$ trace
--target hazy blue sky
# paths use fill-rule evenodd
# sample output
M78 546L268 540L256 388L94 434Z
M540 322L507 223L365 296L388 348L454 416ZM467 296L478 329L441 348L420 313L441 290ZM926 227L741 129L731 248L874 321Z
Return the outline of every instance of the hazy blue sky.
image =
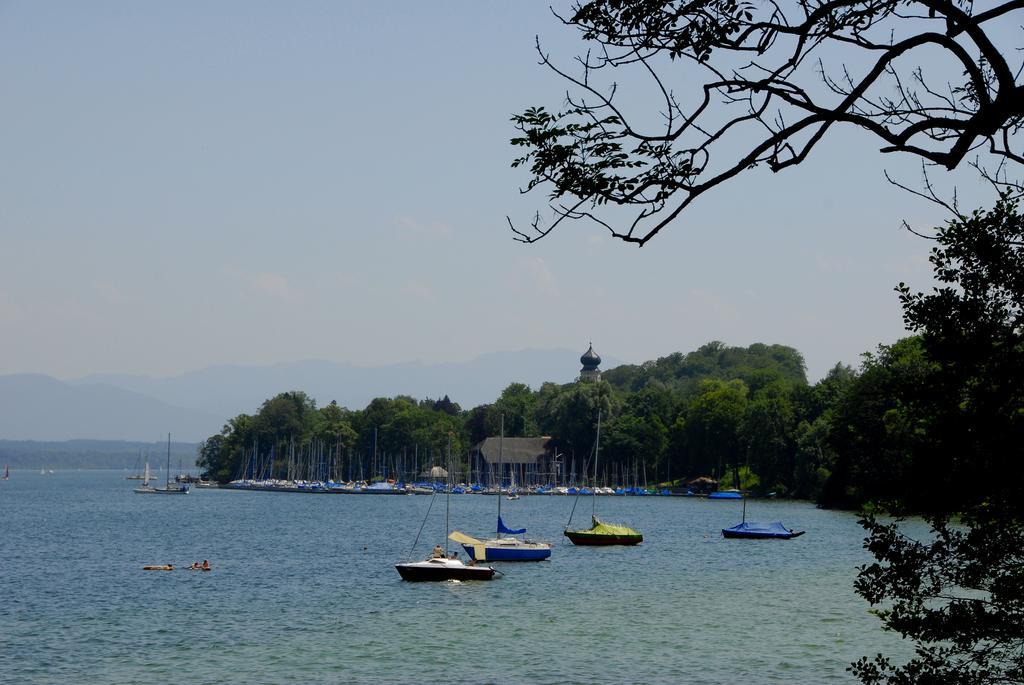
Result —
M927 244L900 229L902 218L927 226L944 218L935 208L885 183L883 167L915 180L919 162L880 156L875 140L842 130L800 167L777 176L761 170L703 197L679 223L641 250L582 227L570 227L531 247L512 242L504 216L526 220L545 198L518 195L526 174L510 168L510 115L533 103L558 108L565 86L536 63L534 35L564 57L583 49L578 37L551 17L546 3L472 2L214 2L0 2L0 156L0 373L35 371L66 378L101 372L172 374L220 363L262 363L317 358L371 365L410 360L465 360L487 351L556 347L585 350L588 340L604 355L637 362L718 339L737 346L759 341L792 345L805 354L811 378L903 333L895 283L928 286Z

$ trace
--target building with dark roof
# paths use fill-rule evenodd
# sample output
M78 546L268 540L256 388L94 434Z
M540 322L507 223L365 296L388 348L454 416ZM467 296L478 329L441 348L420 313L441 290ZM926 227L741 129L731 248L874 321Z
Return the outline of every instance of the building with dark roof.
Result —
M555 470L553 465L555 453L551 437L488 437L473 447L471 454L475 468L479 469L479 480L489 485L496 485L499 481L499 473L502 484L507 487L513 482L519 485L532 485L553 482Z

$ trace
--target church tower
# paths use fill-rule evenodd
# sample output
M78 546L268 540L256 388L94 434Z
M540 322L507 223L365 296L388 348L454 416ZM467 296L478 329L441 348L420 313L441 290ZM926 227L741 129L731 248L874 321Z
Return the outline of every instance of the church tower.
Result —
M600 380L601 373L599 367L601 360L600 356L595 353L591 343L587 351L581 357L582 368L580 374L580 380L589 382Z

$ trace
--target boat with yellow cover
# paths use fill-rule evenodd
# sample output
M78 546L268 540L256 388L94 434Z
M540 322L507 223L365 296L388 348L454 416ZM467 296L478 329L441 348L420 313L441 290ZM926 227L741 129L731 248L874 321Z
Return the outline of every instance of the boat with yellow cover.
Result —
M576 530L570 530L567 526L563 533L574 545L587 546L636 545L644 541L641 532L627 526L602 522L596 517L597 465L597 458L599 451L599 444L601 420L601 414L599 410L594 448L594 486L592 490L592 525L590 529ZM570 524L578 501L578 494L569 518Z
M565 530L564 534L574 545L588 545L592 546L605 545L636 545L643 541L643 535L638 531L627 526L603 522L599 520L596 516L592 516L592 528L584 530Z

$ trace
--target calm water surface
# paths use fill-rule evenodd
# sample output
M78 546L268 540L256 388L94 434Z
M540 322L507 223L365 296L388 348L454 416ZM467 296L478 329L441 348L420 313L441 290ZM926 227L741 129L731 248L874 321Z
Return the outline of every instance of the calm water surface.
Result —
M556 543L550 562L500 565L506 576L491 583L415 584L402 582L392 564L406 559L431 497L312 495L196 490L186 497L136 496L121 472L61 472L47 476L21 470L0 485L0 594L0 681L14 683L372 683L434 680L555 683L852 683L847 664L866 653L908 654L908 647L885 632L851 588L856 566L867 561L854 515L820 510L807 503L750 501L748 519L779 520L809 533L793 541L725 541L719 530L740 520L739 503L681 498L599 498L598 515L641 529L646 541L638 548L576 548L560 537L573 499L536 496L502 504L505 521ZM496 498L465 495L451 497L452 527L479 536L494 525ZM442 537L445 499L436 499L415 556L423 556ZM184 564L209 558L213 572L142 572L143 564ZM581 500L574 523L586 524L591 505Z

